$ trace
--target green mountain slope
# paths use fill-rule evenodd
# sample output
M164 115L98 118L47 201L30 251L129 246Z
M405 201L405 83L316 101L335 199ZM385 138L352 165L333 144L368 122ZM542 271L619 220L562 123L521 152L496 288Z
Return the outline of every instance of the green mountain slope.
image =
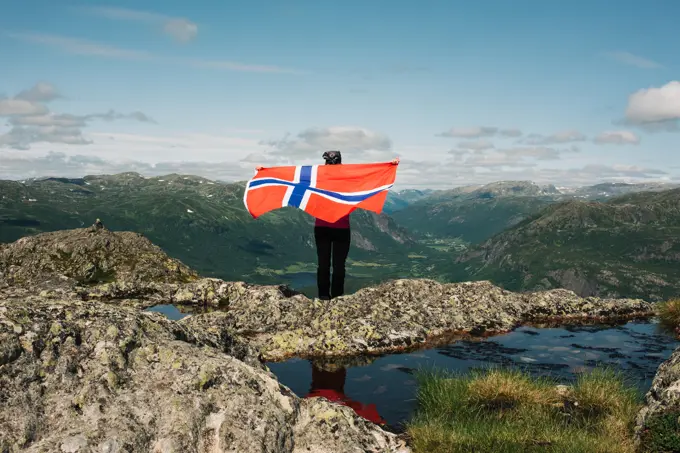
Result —
M427 189L425 190L408 189L398 191L389 191L383 210L388 215L405 208L411 204L432 194L435 191Z
M585 201L568 201L555 204L508 230L471 249L456 261L465 265L468 275L475 279L489 279L509 289L524 290L558 287L571 289L583 296L593 295L639 297L650 300L657 300L680 295L680 189L663 191L631 193L605 202Z
M530 182L518 181L506 181L483 186L463 187L452 190L436 192L411 204L392 214L395 220L401 225L417 233L442 238L451 238L458 237L467 242L478 243L510 227L559 199L561 195L553 186L541 187Z
M290 208L273 211L254 221L246 211L242 201L244 184L223 184L194 176L174 175L146 178L133 172L109 176L90 176L80 179L51 178L24 182L0 181L0 242L10 242L24 236L41 232L89 226L100 217L108 229L129 230L142 233L169 253L203 274L227 279L246 280L257 283L288 283L304 289L314 285L316 257L313 235L313 219L302 211ZM398 226L390 217L359 210L352 214L353 244L350 254L348 287L350 291L385 278L426 273L425 259L438 253L418 244L409 232Z
M680 184L664 183L603 183L595 185L582 187L576 189L571 193L576 197L603 201L610 198L626 194L650 191L660 191L669 190L680 187Z

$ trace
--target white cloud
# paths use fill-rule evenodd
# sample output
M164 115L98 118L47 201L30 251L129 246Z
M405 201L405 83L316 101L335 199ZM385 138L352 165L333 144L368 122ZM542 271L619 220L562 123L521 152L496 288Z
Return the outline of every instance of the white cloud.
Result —
M463 127L461 128L453 127L449 130L435 135L442 137L471 138L493 137L494 136L517 137L522 135L521 131L517 129L501 129L497 127L483 126L478 126L476 127Z
M130 136L128 141L124 141L113 147L118 140L108 146L97 138L97 155L69 154L63 152L13 151L4 152L0 165L0 179L19 179L50 176L78 177L97 174L111 174L134 171L147 176L161 176L171 173L190 174L223 181L242 181L252 177L255 164L279 166L280 162L260 160L273 157L266 154L257 155L256 145L240 146L241 152L225 155L222 146L211 155L203 154L190 161L184 160L188 154L184 148L175 153L150 153L154 156L162 156L163 160L154 162L148 160L150 149L169 149L167 145L174 137L145 137ZM465 165L452 159L426 160L403 157L398 169L396 187L401 188L413 187L426 188L449 188L457 186L488 183L503 180L530 180L543 184L549 183L568 186L591 184L608 181L632 182L649 181L669 181L672 177L664 171L626 164L604 165L589 165L573 168L541 168L534 162L522 162L506 154L496 153L492 155L474 155L476 160ZM211 137L214 145L233 141L238 145L239 139L221 137ZM129 149L132 143L147 143L147 147L140 145ZM147 160L142 160L135 155L146 156ZM122 155L118 151L128 149L127 153Z
M4 156L0 167L0 179L14 179L37 178L50 176L57 177L81 177L89 175L135 172L149 176L158 176L176 173L202 176L213 180L234 181L247 179L252 176L252 169L243 167L232 161L214 162L192 161L163 161L154 164L132 159L106 159L96 156L77 154L71 155L61 152L50 152L44 155L28 157L21 153Z
M519 147L501 151L507 156L513 158L518 158L531 157L540 160L551 160L560 158L560 151L553 148L543 147Z
M256 138L248 138L190 133L165 133L161 135L152 135L97 132L89 135L96 144L96 151L98 155L111 159L123 158L135 160L140 160L153 164L161 160L172 161L185 161L189 155L193 159L204 161L220 162L227 161L236 162L252 153L262 153L263 147ZM70 153L78 154L82 151L73 149Z
M578 152L578 149L569 148L567 149L558 149L541 146L535 147L518 147L503 149L495 149L491 152L466 149L456 149L449 151L449 155L453 155L453 161L457 166L469 168L490 169L495 169L499 171L504 168L512 168L523 167L527 168L537 166L540 162L560 159L562 153ZM502 178L500 172L498 177Z
M533 145L551 145L585 141L588 138L583 134L576 130L562 130L549 135L535 134L531 134L520 141L523 143Z
M622 130L616 131L604 131L593 140L597 144L617 144L621 145L628 144L638 145L640 142L640 137L634 133L630 131Z
M483 140L467 141L458 143L458 148L464 149L468 149L474 151L482 151L494 148L494 144L487 140L481 139Z
M604 54L609 58L624 64L641 68L649 69L656 68L661 68L662 65L652 60L632 54L632 53L624 51L619 51L615 52L611 52Z
M0 99L0 116L12 116L35 115L40 115L47 112L47 108L42 105L22 99L15 99Z
M496 150L491 153L482 154L480 153L471 154L467 151L455 150L450 153L454 155L457 162L466 167L531 167L536 165L536 161L555 160L560 158L560 151L552 148L542 147L516 147L518 148L502 149ZM467 154L467 158L463 159L464 158Z
M170 64L202 68L209 68L245 72L280 73L299 74L299 71L272 65L256 65L224 60L219 60L195 58L167 57L150 53L146 51L121 48L87 40L47 34L26 32L22 33L7 33L10 38L22 41L54 48L60 51L71 54L134 61L145 61L153 63Z
M30 149L31 144L43 142L48 143L58 143L76 145L85 145L93 142L84 138L79 128L51 126L40 126L38 127L14 127L8 132L0 136L0 148L7 147L22 150Z
M21 92L14 98L25 100L31 102L49 102L61 97L57 89L51 84L44 82L40 82L29 89Z
M659 88L653 88L642 89L634 93L629 96L628 103L625 114L627 123L637 125L652 131L659 130L680 130L678 123L680 119L680 81L671 81Z
M93 14L110 19L115 20L144 22L161 26L163 31L169 36L178 41L185 42L193 40L198 35L198 25L195 23L185 18L177 18L155 13L122 8L108 7L88 7L84 9Z
M280 140L271 140L262 143L271 148L269 153L292 158L309 158L320 159L323 152L329 150L339 150L344 155L349 152L353 154L352 161L364 161L379 158L387 158L393 156L392 149L392 141L387 135L364 128L349 126L336 126L323 128L317 127L304 130L293 138L287 136Z
M94 120L110 121L124 119L131 119L142 122L155 122L143 112L133 112L129 114L123 114L110 110L109 112L84 115L56 114L50 113L44 103L51 101L60 96L54 86L41 82L29 89L21 92L12 99L0 99L0 117L7 117L10 130L0 136L0 148L12 148L22 150L29 150L34 143L54 143L76 145L86 145L93 142L83 137L81 129Z
M504 129L499 132L501 136L514 137L518 137L522 135L522 131L521 131L517 129Z
M523 156L512 156L506 153L496 152L495 153L482 155L476 154L469 156L462 164L463 166L468 167L529 167L537 165L532 162L527 162L522 159Z
M67 114L63 114L45 113L47 114L16 117L10 118L9 124L16 126L50 126L73 127L83 127L86 125L84 118L85 117Z
M196 36L198 32L198 28L196 24L184 19L173 19L165 22L164 29L165 33L172 37L177 41L186 42L193 40Z
M477 138L482 137L489 137L494 136L498 132L498 128L482 126L478 127L458 128L454 127L438 135L440 136L445 137Z

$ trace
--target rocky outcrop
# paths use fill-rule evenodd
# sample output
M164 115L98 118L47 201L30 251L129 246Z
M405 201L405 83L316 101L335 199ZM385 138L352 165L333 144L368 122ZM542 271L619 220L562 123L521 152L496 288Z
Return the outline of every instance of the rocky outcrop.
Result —
M554 290L523 294L503 290L486 281L449 284L440 284L429 279L390 281L329 302L308 299L300 294L287 297L267 287L242 286L239 296L222 302L224 310L186 317L182 322L197 328L212 329L229 328L249 338L266 360L280 360L291 356L306 357L346 356L370 353L394 352L426 345L442 340L450 341L452 336L492 334L510 330L523 323L540 322L576 322L623 319L652 314L652 305L642 300L582 298L567 290Z
M640 451L661 452L669 452L680 451L680 349L678 347L669 359L660 365L651 387L645 397L645 404L638 415L636 425L636 440L640 447Z
M7 297L0 300L0 452L219 452L318 453L409 452L397 437L360 418L350 409L319 399L301 400L280 384L257 359L255 350L225 330L212 331L196 327L191 323L175 323L156 313L93 301L50 299L30 294L19 298Z
M308 357L336 357L400 351L468 335L487 335L505 332L525 323L545 323L615 321L653 314L652 304L641 300L620 299L582 298L567 290L552 290L529 293L515 293L504 290L486 281L443 284L427 279L394 280L327 302L309 298L285 287L252 285L242 282L227 282L217 279L204 278L188 284L147 284L119 282L78 289L78 297L143 308L158 304L186 305L193 315L181 321L200 329L215 332L226 329L248 338L260 350L264 360L281 360L291 356ZM42 295L52 298L53 291L45 290Z
M11 244L0 246L0 285L30 286L50 280L54 283L100 284L106 282L132 282L185 283L198 279L197 274L178 260L168 257L161 249L139 234L130 232L115 232L93 226L89 228L51 232L22 238Z

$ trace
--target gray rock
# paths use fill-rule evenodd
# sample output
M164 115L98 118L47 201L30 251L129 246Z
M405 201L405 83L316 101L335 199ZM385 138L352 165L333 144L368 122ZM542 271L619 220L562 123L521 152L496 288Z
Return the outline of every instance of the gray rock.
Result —
M266 360L279 360L294 356L311 358L348 356L366 353L395 352L434 344L473 334L493 334L510 330L523 323L587 322L627 318L652 314L652 304L641 300L581 298L571 291L555 290L522 294L503 290L486 281L444 284L425 279L393 280L326 303L299 295L287 296L273 287L261 287L232 283L234 296L221 300L223 310L195 315L184 319L182 323L215 331L227 328L248 337Z
M114 232L104 229L84 228L44 233L22 238L11 244L0 247L0 281L14 285L32 285L47 279L60 280L65 283L92 283L117 281L174 282L189 282L197 279L196 273L180 262L167 256L161 249L139 234L130 232Z
M638 414L636 422L635 434L638 445L648 443L650 438L651 430L659 428L654 427L650 428L653 420L667 415L676 421L675 437L676 441L676 446L680 448L680 348L676 348L672 356L659 366L651 387L645 396L645 404ZM667 433L667 438L672 433Z
M227 333L197 332L189 325L169 321L159 314L91 301L59 301L35 297L0 300L0 343L3 347L3 362L0 368L0 451L15 452L275 452L409 452L397 437L362 419L350 409L322 400L301 400L280 384L275 377L251 356L248 348Z

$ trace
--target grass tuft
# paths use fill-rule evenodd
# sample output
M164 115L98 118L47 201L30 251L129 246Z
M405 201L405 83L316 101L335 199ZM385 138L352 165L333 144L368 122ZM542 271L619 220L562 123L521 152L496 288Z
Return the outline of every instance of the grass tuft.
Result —
M634 387L627 384L622 375L610 370L598 369L580 376L572 387L559 388L555 381L545 378L534 378L521 371L495 368L460 374L437 370L418 372L418 409L408 428L416 452L440 453L477 452L510 453L556 452L565 453L634 453L633 430L635 416L640 406L641 399Z
M468 397L468 404L476 405L491 409L510 409L532 404L550 404L559 400L559 396L554 386L549 383L530 379L526 374L516 371L493 369L485 373L475 375L473 380L469 381L467 389Z
M680 333L680 299L673 299L658 303L657 307L657 312L660 319L660 324L665 328Z

